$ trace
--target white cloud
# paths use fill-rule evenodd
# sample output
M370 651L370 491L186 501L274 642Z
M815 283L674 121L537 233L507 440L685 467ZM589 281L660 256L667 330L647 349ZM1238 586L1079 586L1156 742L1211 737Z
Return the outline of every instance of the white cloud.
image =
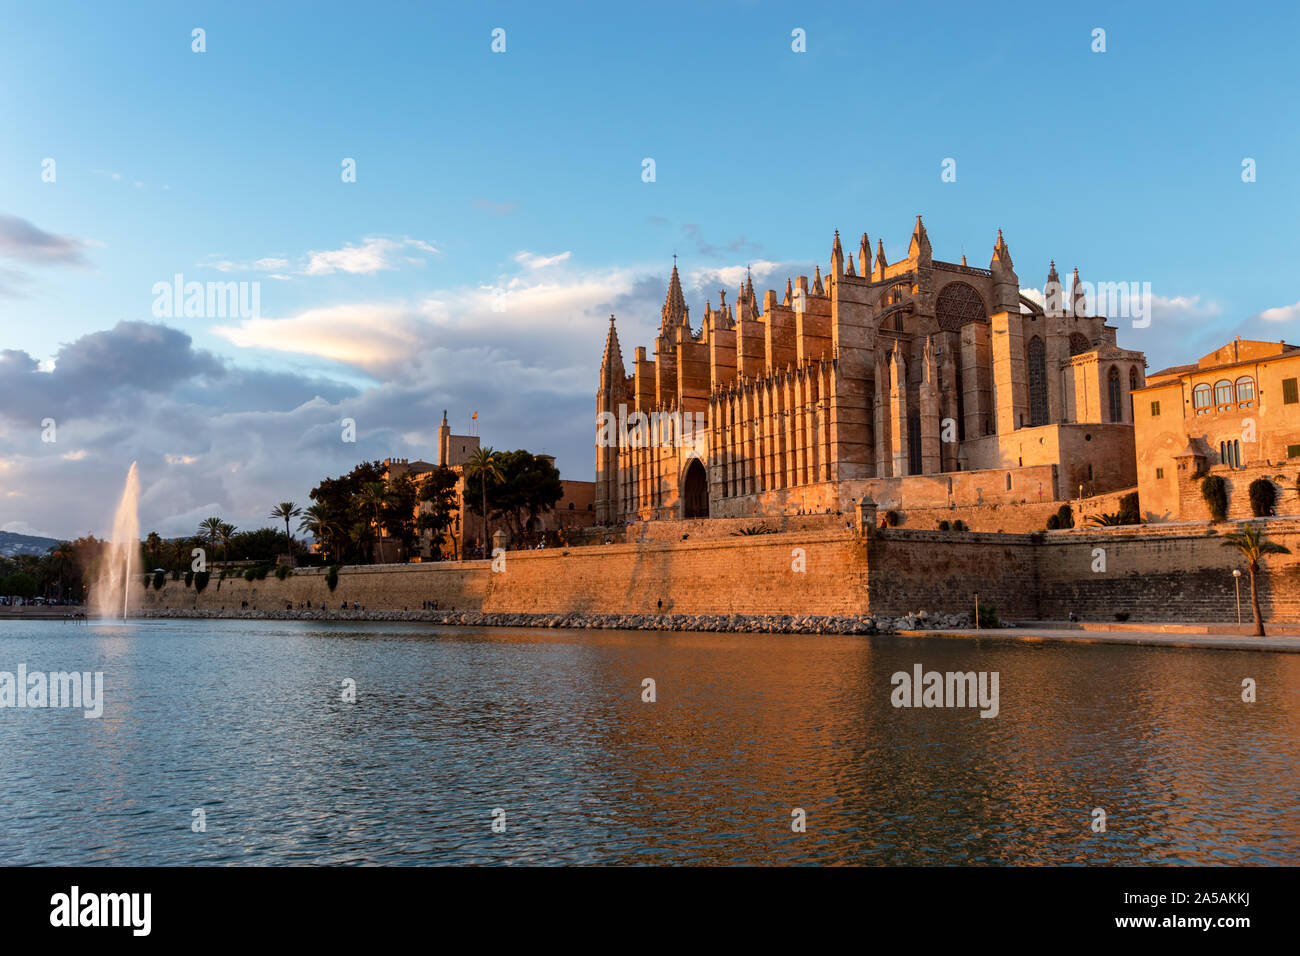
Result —
M514 260L529 269L539 269L558 264L569 259L571 255L570 250L551 256L543 256L525 251L521 251L515 255Z
M1291 305L1271 308L1263 310L1259 315L1260 319L1270 322L1285 322L1300 319L1300 302Z
M339 273L368 275L397 268L399 263L423 264L424 259L401 254L412 249L431 254L438 254L438 248L426 241L409 237L366 236L359 245L350 243L337 250L313 250L295 260L285 256L266 256L251 260L238 260L213 256L197 263L200 267L214 269L221 272L268 272L268 278L287 280L293 274L311 276L329 275Z
M307 264L301 273L312 276L332 274L338 272L353 274L372 274L379 271L395 269L392 259L399 251L410 246L435 254L438 249L427 243L409 238L395 239L375 236L365 237L360 245L349 244L340 249L310 252Z

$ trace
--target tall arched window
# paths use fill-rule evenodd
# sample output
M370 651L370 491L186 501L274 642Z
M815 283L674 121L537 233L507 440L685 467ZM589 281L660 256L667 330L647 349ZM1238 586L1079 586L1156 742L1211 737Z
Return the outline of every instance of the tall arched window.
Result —
M1242 376L1237 379L1235 384L1236 396L1237 403L1243 403L1252 402L1255 396L1253 379L1249 376Z
M1129 375L1130 421L1135 421L1133 392L1138 388L1137 372L1135 367L1130 367Z
M1231 404L1233 400L1233 384L1227 380L1219 380L1214 387L1214 397L1216 406L1222 406Z
M1110 422L1122 422L1122 389L1119 370L1113 365L1108 374L1108 387Z
M1192 400L1193 407L1198 414L1203 414L1208 411L1211 404L1211 387L1207 384L1199 384L1193 389Z
M1045 350L1043 340L1037 335L1030 339L1027 349L1028 379L1030 414L1030 426L1039 426L1048 424L1048 407Z

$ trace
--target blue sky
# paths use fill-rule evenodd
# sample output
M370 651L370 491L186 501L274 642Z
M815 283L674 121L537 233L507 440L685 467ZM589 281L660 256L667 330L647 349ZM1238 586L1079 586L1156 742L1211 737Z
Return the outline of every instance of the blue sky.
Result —
M367 457L433 457L443 407L459 429L476 408L486 443L553 453L566 477L591 478L593 397L607 314L617 312L624 352L649 341L676 251L696 321L720 287L733 293L747 263L764 289L828 261L832 234L882 236L890 259L903 255L915 215L924 215L937 257L985 266L1000 226L1025 289L1042 288L1049 258L1091 280L1151 282L1158 306L1150 329L1120 328L1120 344L1146 350L1151 369L1193 359L1233 335L1297 338L1297 136L1293 45L1300 18L1294 8L1088 4L1066 8L932 3L891 20L888 8L836 3L570 4L0 4L0 528L61 536L104 530L129 461L141 460L144 527L182 534L210 513L255 527L275 500L304 501L314 481ZM155 317L153 285L180 273L189 281L260 282L260 318ZM339 442L341 418L357 419L358 443ZM57 441L40 441L43 419L57 420ZM791 51L793 29L806 30L807 53ZM206 53L191 51L193 28L206 30ZM356 160L356 183L341 182L343 159ZM956 160L957 181L940 181L943 159ZM493 54L491 30L505 29L506 52ZM1257 182L1241 182L1245 157L1256 160ZM656 182L641 181L644 157L656 160ZM1106 53L1091 51L1096 27L1106 30ZM44 159L55 160L55 182L41 181Z

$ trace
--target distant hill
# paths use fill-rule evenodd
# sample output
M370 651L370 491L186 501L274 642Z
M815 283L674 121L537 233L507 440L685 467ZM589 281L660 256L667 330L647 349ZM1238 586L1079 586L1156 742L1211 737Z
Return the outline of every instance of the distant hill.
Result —
M18 534L10 532L0 531L0 556L10 557L22 554L43 554L51 547L60 543L57 539Z

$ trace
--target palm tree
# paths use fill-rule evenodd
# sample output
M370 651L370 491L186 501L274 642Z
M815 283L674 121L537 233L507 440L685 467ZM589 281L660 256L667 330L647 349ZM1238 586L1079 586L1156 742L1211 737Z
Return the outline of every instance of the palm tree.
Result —
M284 520L290 561L290 566L293 566L293 544L289 527L290 520L302 515L302 509L292 502L281 502L270 512L270 517Z
M223 545L223 563L228 563L228 550L231 539L236 531L236 527L231 524L225 523L220 524L220 535Z
M1264 536L1259 527L1247 524L1241 526L1239 530L1224 536L1223 546L1236 548L1245 557L1250 578L1251 601L1254 620L1254 636L1265 636L1256 589L1256 573L1260 568L1260 560L1264 555L1291 553L1287 547L1267 540Z
M378 539L382 537L381 528L380 509L388 505L390 501L387 485L382 481L368 482L363 486L360 497L362 505L370 508L372 513L374 533ZM381 547L380 554L381 560L383 556Z
M487 487L489 483L498 483L504 479L496 461L496 453L492 448L480 446L463 466L466 478L478 478L481 484L482 498L482 512L484 527L484 539L483 556L488 558L488 530Z
M203 520L198 527L197 537L201 539L206 539L210 545L210 549L215 555L216 543L220 538L223 525L222 519L218 517L210 517Z
M152 531L147 534L145 545L145 549L149 557L150 563L156 568L162 559L163 541L156 531Z
M323 556L328 556L329 550L329 540L332 533L333 523L327 507L324 503L318 503L310 506L303 511L303 517L299 524L299 530L311 534L320 544Z
M1088 516L1086 520L1090 524L1094 526L1120 526L1129 524L1127 516L1121 512L1113 513L1101 513Z

